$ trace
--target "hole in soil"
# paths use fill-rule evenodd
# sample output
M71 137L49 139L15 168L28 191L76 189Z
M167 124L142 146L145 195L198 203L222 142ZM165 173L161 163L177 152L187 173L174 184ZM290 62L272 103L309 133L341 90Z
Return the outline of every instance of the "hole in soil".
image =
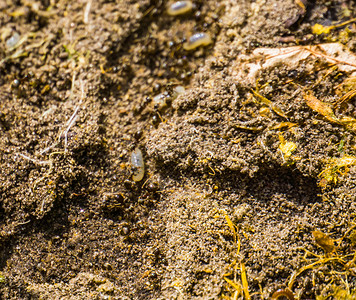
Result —
M289 168L279 166L270 169L266 169L258 173L258 175L248 180L247 185L247 193L260 200L261 201L269 201L276 195L282 195L288 199L299 204L306 203L313 203L320 200L321 189L318 187L316 179L311 177L303 176L303 174L297 170L292 170Z
M107 162L106 158L107 152L105 148L102 144L95 144L93 145L87 145L80 147L77 148L73 150L73 157L78 164L79 165L91 168L96 168L103 167L107 166Z
M254 177L242 174L238 172L227 172L220 175L216 175L213 180L218 184L220 190L225 190L229 193L240 195L238 202L241 202L241 198L252 198L260 202L271 203L271 200L278 201L278 198L283 198L294 203L298 206L316 202L321 200L321 190L317 183L317 179L309 176L304 176L300 171L291 169L291 168L276 165L265 169L262 169L256 173Z

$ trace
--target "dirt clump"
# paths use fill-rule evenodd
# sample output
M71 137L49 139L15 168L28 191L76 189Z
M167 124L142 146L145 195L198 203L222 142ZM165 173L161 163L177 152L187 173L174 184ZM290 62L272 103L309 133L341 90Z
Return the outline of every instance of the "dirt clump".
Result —
M151 0L129 1L85 1L75 2L62 1L1 1L0 6L0 228L1 251L0 296L6 299L269 299L278 289L297 299L309 299L355 295L355 181L356 151L355 140L356 50L355 5L353 1L233 1L193 1L191 9L175 17L167 13L168 2ZM144 178L138 181L130 159L134 149L142 150L145 168ZM196 33L212 37L212 41L193 49L183 46Z

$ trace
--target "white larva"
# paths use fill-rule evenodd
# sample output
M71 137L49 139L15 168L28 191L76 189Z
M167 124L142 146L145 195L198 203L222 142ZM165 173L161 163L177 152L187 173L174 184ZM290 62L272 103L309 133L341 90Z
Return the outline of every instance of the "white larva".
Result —
M145 169L142 152L141 151L139 148L135 148L131 155L131 165L133 169L133 174L132 179L137 182L142 180L144 176L145 170Z
M183 48L188 51L193 50L201 46L206 46L212 43L212 40L209 34L207 33L200 32L193 35L189 38L187 42L183 44Z
M181 15L190 12L192 9L193 5L191 1L177 1L173 3L168 7L167 12L169 15L174 16Z

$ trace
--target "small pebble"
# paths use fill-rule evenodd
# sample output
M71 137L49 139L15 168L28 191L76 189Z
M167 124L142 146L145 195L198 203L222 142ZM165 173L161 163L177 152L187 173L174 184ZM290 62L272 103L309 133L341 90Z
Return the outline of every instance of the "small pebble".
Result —
M174 92L177 94L181 94L185 92L185 88L182 86L177 86L174 88Z
M18 79L14 79L16 80L13 80L12 84L12 88L17 89L20 85L20 81Z
M122 229L122 234L126 236L127 235L128 235L130 231L128 227L126 226L125 225Z
M155 126L156 125L158 124L160 120L158 116L156 114L152 116L152 122Z

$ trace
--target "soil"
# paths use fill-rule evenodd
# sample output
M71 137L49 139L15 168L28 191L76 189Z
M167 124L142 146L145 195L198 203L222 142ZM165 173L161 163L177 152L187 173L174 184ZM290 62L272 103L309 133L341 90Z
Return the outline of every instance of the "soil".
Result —
M176 16L167 15L168 2L162 0L112 1L0 0L0 294L2 299L270 299L276 291L285 292L289 289L296 299L352 299L356 294L356 251L355 211L356 177L355 105L356 75L356 26L353 22L333 27L356 17L356 6L353 0L310 1L246 0L194 1L192 11ZM182 45L197 31L209 34L214 42L187 52ZM134 181L131 154L137 147L142 151L146 174L141 181ZM308 54L279 59L281 49L298 49ZM307 46L324 45L343 48L337 54ZM275 62L267 64L269 58L263 52L274 50ZM316 32L314 24L320 24L330 31Z

